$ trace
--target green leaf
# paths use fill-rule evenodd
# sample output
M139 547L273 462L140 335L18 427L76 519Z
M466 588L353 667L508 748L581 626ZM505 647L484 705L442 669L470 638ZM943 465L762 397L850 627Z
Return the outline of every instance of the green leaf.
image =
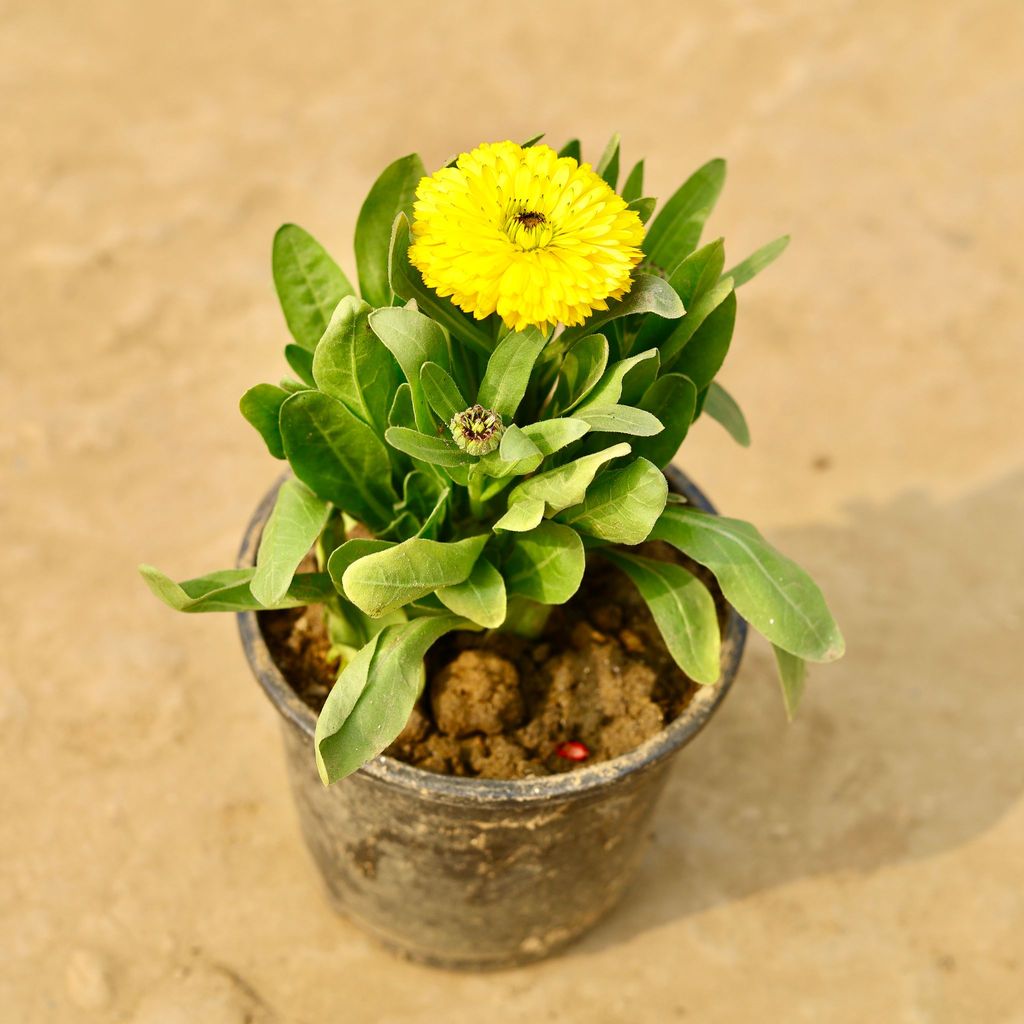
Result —
M312 369L312 352L298 345L290 343L285 346L284 350L286 361L306 388L312 388L316 387Z
M620 194L627 203L630 203L641 198L643 194L644 166L644 162L641 158L634 166L627 177Z
M698 244L703 226L716 202L725 180L726 165L724 160L714 159L697 170L670 198L649 227L643 245L648 263L664 274L669 274Z
M408 218L401 213L395 220L390 243L389 268L391 287L397 296L405 300L414 299L420 311L439 323L455 337L489 357L492 348L488 332L467 317L451 302L427 287L420 274L409 262L410 228Z
M796 711L804 690L806 679L806 661L784 650L776 645L772 645L782 692L787 717L791 722L794 718Z
M333 607L324 607L324 621L331 647L327 657L330 658L344 650L346 664L374 633L364 630L364 624L372 621L347 601L340 597L332 603Z
M706 387L697 393L697 397L694 415L694 421L702 415L705 402L710 388Z
M639 407L657 417L664 425L664 430L659 434L636 441L633 445L634 454L644 457L661 469L672 461L687 433L694 416L697 393L692 381L678 372L661 375L646 391L639 402Z
M491 528L496 531L522 532L534 529L540 524L544 516L545 506L543 501L525 498L514 503L510 503L506 512Z
M548 419L519 428L513 424L507 429L497 453L492 453L481 460L480 466L487 475L501 481L509 476L522 475L534 472L545 458L584 436L590 430L589 425L581 420L566 418ZM504 485L500 484L490 492L485 491L483 496L485 500L497 493Z
M662 278L640 273L634 277L630 291L620 299L609 302L607 310L598 312L582 326L567 329L560 337L564 346L584 335L596 333L603 325L619 318L636 314L651 313L670 320L683 316L684 308L673 288Z
M395 427L415 428L415 413L413 402L411 386L406 382L399 385L397 389L388 414L388 426Z
M441 366L433 362L425 362L420 369L420 382L425 398L433 410L441 419L445 425L449 424L453 417L467 409L468 404L452 377Z
M397 513L387 527L380 534L383 539L396 542L400 542L419 534L420 524L410 512L402 511Z
M703 409L713 419L723 426L732 438L743 447L749 447L751 439L748 426L742 411L731 394L717 382L713 381L709 384Z
M453 467L474 464L478 459L457 448L454 444L434 435L424 434L418 431L400 427L392 427L387 430L385 437L388 444L411 457L426 463L447 467Z
M630 391L631 375L638 374L643 370L653 371L651 378L656 374L659 357L658 349L650 349L611 364L596 386L590 393L583 404L575 409L574 416L581 419L583 410L616 405L625 394L628 400L627 388ZM655 361L648 367L642 366L651 360Z
M390 612L439 589L459 583L468 578L489 537L483 534L450 543L446 543L420 538L411 538L391 548L370 554L351 564L342 575L345 596L367 614L376 617Z
M535 362L547 342L547 334L534 327L529 327L522 331L511 333L501 341L490 355L477 398L479 404L498 413L507 421L514 416L526 391Z
M391 353L370 328L368 317L370 305L354 297L347 297L339 303L314 353L312 363L312 377L320 391L340 401L382 438L387 425L387 407L384 398L393 395L401 380L399 366Z
M581 147L579 139L572 139L566 143L558 153L558 157L569 157L576 160L578 164L582 160L581 153Z
M650 219L656 207L657 201L654 197L639 197L628 202L628 208L636 212L642 224L646 224Z
M355 250L360 288L364 299L375 307L391 306L392 294L388 271L389 244L393 224L398 214L402 213L411 218L417 185L427 172L418 154L411 154L395 161L385 168L372 187L359 213L355 231Z
M725 257L724 239L718 238L696 250L688 256L673 270L669 280L676 290L688 311L698 298L716 285L721 280Z
M583 437L589 430L589 425L580 419L559 417L524 426L521 430L533 444L535 444L545 458Z
M541 450L529 437L526 432L514 424L511 424L503 435L500 443L499 454L502 460L513 461L538 457L544 458Z
M451 489L446 487L439 495L432 509L415 532L416 537L428 539L435 539L442 526L449 509Z
M177 583L152 566L140 565L139 570L150 589L159 599L175 610L189 613L208 612L233 612L266 609L251 592L250 585L256 570L252 568L223 570ZM322 602L333 596L334 590L327 573L300 573L295 576L285 595L269 607L286 608Z
M340 401L318 391L306 391L290 396L281 407L280 420L284 450L296 476L318 495L376 531L385 528L391 520L397 495L392 484L388 450L371 428L356 417Z
M326 524L330 506L297 480L287 480L278 491L273 509L261 535L256 564L256 571L251 583L252 593L263 607L275 605L287 592L297 568L309 552Z
M482 368L482 357L479 352L464 343L456 336L450 343L452 360L451 375L463 397L475 395L478 389Z
M239 408L245 419L259 432L272 456L278 459L285 459L284 451L279 422L280 407L288 397L288 392L274 385L263 383L250 388L240 399Z
M634 343L639 348L661 347L669 336L675 334L681 335L674 343L677 352L682 347L706 316L718 303L711 304L707 302L697 305L704 295L719 284L725 256L723 239L719 238L692 253L677 266L668 279L686 309L685 315L678 321L668 321L650 317L645 319ZM724 297L724 293L717 298L719 303Z
M668 491L667 482L662 472L653 464L645 459L638 458L623 469L606 471L598 476L581 503L560 513L557 520L572 526L579 531L614 543L636 545L645 541L665 507Z
M402 716L401 704L408 703L410 715L425 680L425 669L420 665L420 671L424 678L414 680L414 686L402 686L406 681L399 676L398 701L390 693L384 708L373 707L373 716L376 720L353 741L351 735L354 730L345 726L364 691L374 692L369 685L371 663L378 650L384 631L373 635L355 655L338 677L318 717L314 740L315 758L319 774L324 785L337 781L355 771L374 756L373 751L381 744L378 754L388 745L378 726L389 710L394 710L396 720Z
M593 454L581 457L562 466L537 475L517 485L509 494L509 508L523 500L543 502L546 516L551 516L563 509L581 502L596 474L605 463L630 452L630 443L623 442ZM504 517L498 523L504 523Z
M519 533L503 566L505 582L509 594L525 597L543 604L563 604L578 590L585 571L585 554L581 538L572 528L563 524L546 521L527 532Z
M318 565L326 569L327 564L330 554L346 540L346 519L351 523L351 518L339 509L331 509L329 513L325 524L316 540L313 553Z
M499 478L530 473L537 469L545 456L540 449L528 436L524 431L512 423L502 436L499 449L483 457L478 464L480 471L491 477Z
M564 355L558 376L554 400L555 408L564 413L572 409L587 397L600 380L607 367L609 356L609 346L604 334L586 335L574 342Z
M698 337L705 339L697 343L697 348L706 343L706 335L700 334L702 328L710 321L717 324L729 319L730 314L726 312L719 313L718 319L712 320L714 314L731 305L733 310L731 317L735 318L735 294L731 279L724 278L696 300L690 311L660 345L662 365L667 367L675 363L680 354ZM708 328L710 332L717 328ZM728 334L731 338L731 327Z
M480 557L468 578L461 583L439 589L436 594L442 604L451 611L485 628L495 629L502 625L506 616L506 586L502 576L490 561L484 557Z
M595 169L596 173L614 190L618 182L620 158L620 133L615 133L611 138Z
M748 622L774 644L795 655L811 661L830 661L842 656L844 641L818 587L800 567L771 547L754 526L743 521L712 515L686 507L669 504L650 537L666 541L711 571L715 576L725 597Z
M669 651L678 666L695 682L706 685L715 683L720 675L720 636L714 599L702 582L683 567L675 564L610 550L602 550L602 555L622 570L632 581L647 604Z
M654 415L644 410L626 405L614 404L578 409L576 415L579 419L589 424L592 432L608 432L647 437L658 434L664 429L661 421Z
M407 509L421 522L426 521L431 515L438 501L444 495L449 493L447 488L443 486L437 474L432 471L421 469L415 469L405 475L402 487L403 499L397 509Z
M330 644L328 658L341 657L341 668L345 666L369 640L389 625L408 620L404 611L399 611L390 616L373 620L341 596L336 595L324 608L324 618Z
M315 743L317 767L322 780L327 785L349 775L389 746L405 726L425 682L423 658L436 640L455 629L474 628L459 616L441 615L421 618L388 627L370 640L357 654L341 674L327 699L316 724Z
M448 341L443 330L436 322L415 309L394 307L375 310L369 316L369 326L397 360L411 388L416 423L420 430L428 433L434 430L435 422L422 388L420 369L426 362L433 362L446 371L451 369Z
M620 403L637 406L643 395L658 377L661 370L661 362L660 353L656 356L639 362L635 367L623 377Z
M343 576L348 567L356 561L370 554L389 549L394 546L393 542L384 540L367 538L355 538L346 541L332 552L327 563L327 570L334 586L338 593L344 595Z
M790 239L788 235L784 235L767 244L739 263L724 276L732 277L734 286L738 288L754 277L775 260L788 246Z
M272 251L272 269L275 286L288 328L298 345L310 352L314 350L340 300L347 295L354 295L354 289L341 269L316 240L301 228L293 224L284 224L275 234Z
M731 289L719 306L710 313L686 345L677 359L667 356L663 359L663 367L682 373L691 379L700 393L708 386L723 364L731 342L736 316L736 293Z
M453 466L444 466L444 477L463 487L467 487L469 480L469 473L473 467L467 464L460 464Z

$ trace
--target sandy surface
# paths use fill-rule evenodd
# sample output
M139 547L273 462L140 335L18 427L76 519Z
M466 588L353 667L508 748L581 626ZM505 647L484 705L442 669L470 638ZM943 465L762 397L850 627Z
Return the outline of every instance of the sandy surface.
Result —
M736 0L715 5L576 3L311 4L66 2L0 3L2 352L0 671L0 1022L468 1024L805 1021L928 1024L1024 1022L1024 688L1021 669L1024 473L1021 239L1024 235L1024 10L1018 2ZM653 847L628 903L568 955L529 969L486 976L449 975L397 962L328 910L294 826L272 710L249 678L230 617L177 617L146 595L133 566L146 559L182 577L231 563L244 521L278 469L235 407L247 385L280 375L284 329L268 276L271 232L284 219L309 227L351 268L350 241L358 204L379 167L415 147L431 166L482 139L580 133L594 157L613 128L625 133L628 157L647 154L651 191L662 194L708 156L727 155L732 177L713 224L736 258L787 229L796 241L776 269L743 290L736 344L722 379L746 405L756 444L743 452L709 422L693 431L681 462L730 513L755 519L821 580L848 635L848 659L815 677L798 723L786 727L764 644L754 644L721 718L680 760L656 821Z

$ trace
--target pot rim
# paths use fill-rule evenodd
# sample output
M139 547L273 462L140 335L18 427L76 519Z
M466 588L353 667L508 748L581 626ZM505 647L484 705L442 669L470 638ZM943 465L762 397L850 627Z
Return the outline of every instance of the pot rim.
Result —
M747 624L729 604L722 640L722 673L717 683L700 687L684 711L665 728L633 750L612 759L557 774L519 779L485 779L446 775L421 769L381 753L355 772L383 783L462 803L537 802L593 791L660 762L693 739L702 729L729 691L739 667L747 635ZM282 717L314 743L316 714L293 690L273 660L259 626L256 611L236 613L246 659L261 686ZM238 567L253 567L262 530L272 509L279 487L291 474L285 472L262 498L248 525L238 556ZM664 470L671 490L686 497L695 506L713 515L718 512L699 488L678 468L669 464Z

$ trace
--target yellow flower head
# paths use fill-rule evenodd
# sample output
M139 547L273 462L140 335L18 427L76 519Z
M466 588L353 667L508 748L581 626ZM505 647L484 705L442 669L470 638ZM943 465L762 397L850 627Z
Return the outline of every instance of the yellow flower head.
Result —
M595 310L607 310L607 300L619 298L631 289L631 269L643 259L640 247L644 230L638 215L586 164L558 154L546 145L525 148L508 141L482 145L460 156L455 167L447 167L421 180L417 189L409 259L431 288L480 320L496 310L506 325L519 331L530 325L580 324Z

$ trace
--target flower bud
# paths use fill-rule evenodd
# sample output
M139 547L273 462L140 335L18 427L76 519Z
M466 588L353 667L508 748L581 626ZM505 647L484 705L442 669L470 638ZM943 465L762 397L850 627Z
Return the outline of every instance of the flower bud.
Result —
M453 438L460 449L473 456L483 456L497 449L505 429L500 415L477 404L456 415L450 421L449 428Z

